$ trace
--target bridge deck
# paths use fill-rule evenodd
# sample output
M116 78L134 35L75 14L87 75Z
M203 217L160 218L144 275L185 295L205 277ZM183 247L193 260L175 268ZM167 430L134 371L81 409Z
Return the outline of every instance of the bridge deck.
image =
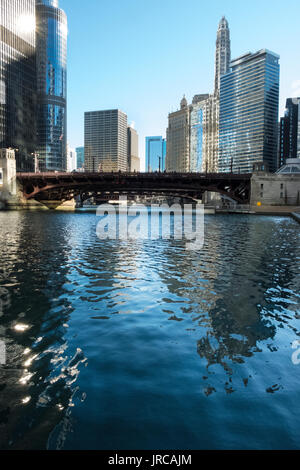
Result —
M219 179L233 179L250 180L252 173L237 174L235 173L196 173L156 172L147 173L127 172L73 172L69 173L65 172L46 172L32 173L18 172L16 177L20 180L28 179L32 180L37 179L59 179L61 178L69 180L88 179L99 179L109 177L117 178L116 177L151 179L173 179L179 177L185 179L204 179L208 178Z
M49 200L67 200L79 195L83 198L110 192L147 194L152 193L196 198L200 199L205 191L212 191L227 195L239 202L244 203L249 200L250 192L250 183L252 174L210 173L129 173L113 172L109 173L99 172L95 173L87 172L74 172L70 173L58 172L47 172L43 173L17 173L17 179L23 190L23 194L26 199Z

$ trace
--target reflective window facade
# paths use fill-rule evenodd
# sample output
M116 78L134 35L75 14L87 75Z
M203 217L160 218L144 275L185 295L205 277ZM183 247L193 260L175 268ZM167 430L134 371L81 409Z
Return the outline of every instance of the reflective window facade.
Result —
M113 110L109 110L90 112L85 112L85 141L84 145L85 151L85 167L86 171L96 172L101 171L122 171L126 172L128 163L127 154L127 115L118 109Z
M67 19L65 14L62 10L58 8L58 1L54 0L37 0L36 11L36 20L37 30L36 39L37 61L37 76L38 108L37 112L38 120L38 141L39 169L45 171L66 170L67 154L66 144L67 140L67 134L66 121L67 117L66 110L67 60Z
M212 173L217 171L218 143L218 122L219 100L217 95L195 95L191 108L191 115L190 119L191 123L190 142L190 172L210 172Z
M161 171L165 171L166 151L166 140L161 136L150 136L146 138L146 166L145 171L150 172Z
M203 152L203 145L204 123L204 111L205 103L199 103L195 105L194 104L191 113L191 133L190 156L190 172L202 172Z
M279 155L279 166L282 166L286 161L286 159L295 158L300 158L300 98L289 98L286 102L286 108L285 115L280 121L280 132Z
M37 3L41 3L48 6L52 6L58 8L58 0L41 0L37 1Z
M266 50L262 50L254 54L248 53L231 62L231 71L223 76L220 80L219 151L219 160L218 164L220 172L239 172L243 173L252 172L254 162L262 162L267 163L270 171L275 171L277 167L277 149L279 93L279 56Z
M0 130L0 148L12 148L17 149L16 154L17 171L32 171L34 167L34 157L36 133L35 117L36 113L36 85L35 52L35 0L1 0L0 5Z
M79 169L84 168L85 160L85 158L84 147L78 147L76 148L77 162L77 169Z

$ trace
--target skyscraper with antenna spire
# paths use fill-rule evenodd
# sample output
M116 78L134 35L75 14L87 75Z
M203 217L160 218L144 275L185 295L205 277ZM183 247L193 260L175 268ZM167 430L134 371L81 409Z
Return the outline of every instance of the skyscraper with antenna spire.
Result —
M191 156L190 154L191 171L218 172L219 135L220 93L220 81L222 76L230 71L231 53L230 31L227 19L223 16L219 23L217 33L215 57L215 76L214 93L204 100L198 100L197 95L194 97L191 114Z
M181 102L181 110L169 114L169 126L167 130L167 171L218 172L219 115L220 105L219 97L220 91L220 80L222 76L230 71L231 53L230 31L227 19L223 16L219 23L217 33L215 59L215 78L214 91L211 95L205 94L195 95L192 104L188 105L185 96Z
M230 69L231 55L231 50L230 31L228 22L224 15L219 23L217 34L216 48L215 67L215 94L219 94L220 86L220 79L222 75L226 74Z

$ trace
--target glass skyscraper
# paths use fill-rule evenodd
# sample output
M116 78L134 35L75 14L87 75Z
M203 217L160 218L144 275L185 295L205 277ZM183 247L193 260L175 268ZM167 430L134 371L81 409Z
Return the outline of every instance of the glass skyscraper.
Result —
M287 161L285 159L300 158L300 98L289 98L286 102L286 109L284 117L280 121L280 132L279 155L279 166L281 166Z
M76 148L77 162L77 169L83 169L84 167L85 162L85 158L84 147L78 147Z
M36 79L35 56L35 0L1 0L0 5L0 130L0 148L16 148L16 162L18 171L32 171L34 167L34 157L36 133Z
M67 152L67 132L66 123L67 119L66 108L67 64L67 19L66 15L62 10L58 8L58 0L36 0L36 44L37 66L37 86L38 96L37 119L39 166L40 170L52 171L57 170L59 171L66 170Z
M277 167L279 88L279 56L267 50L263 49L254 54L248 53L236 59L231 62L231 71L220 78L220 105L219 128L219 157L218 166L220 172L252 172L254 162L260 162L267 163L270 171L275 171Z
M165 171L166 151L167 149L166 144L166 140L161 136L150 136L146 138L146 165L145 172Z
M190 172L201 172L202 170L203 159L204 133L204 116L206 103L204 101L192 105L191 118L191 133L190 156Z

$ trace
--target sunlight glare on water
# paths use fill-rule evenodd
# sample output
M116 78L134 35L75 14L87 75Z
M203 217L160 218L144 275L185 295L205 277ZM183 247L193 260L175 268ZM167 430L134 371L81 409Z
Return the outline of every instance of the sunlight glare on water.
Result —
M300 448L300 409L298 405L300 366L293 363L293 341L300 339L299 317L300 263L299 224L288 218L253 216L205 216L205 247L199 251L187 251L183 240L99 240L96 235L97 217L93 214L1 212L0 219L0 340L5 342L7 359L0 367L0 448L7 449L193 449Z

